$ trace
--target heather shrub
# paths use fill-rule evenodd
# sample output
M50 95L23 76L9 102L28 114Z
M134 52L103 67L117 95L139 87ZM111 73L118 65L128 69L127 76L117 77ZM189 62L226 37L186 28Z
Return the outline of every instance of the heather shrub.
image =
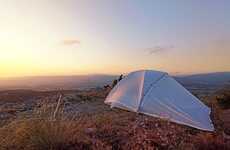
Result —
M218 96L217 97L218 104L224 109L230 109L230 92L226 93L228 92L224 93Z
M226 150L230 149L230 143L225 140L222 136L218 135L216 135L208 133L202 133L204 134L199 134L195 137L194 138L194 143L195 149L202 150Z

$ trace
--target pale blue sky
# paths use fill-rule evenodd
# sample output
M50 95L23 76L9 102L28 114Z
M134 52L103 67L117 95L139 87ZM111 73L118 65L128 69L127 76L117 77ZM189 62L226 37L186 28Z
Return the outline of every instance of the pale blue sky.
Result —
M196 0L154 0L62 0L0 0L0 22L1 26L0 33L0 58L1 76L53 75L64 75L98 73L115 74L141 69L153 69L166 71L170 73L178 73L182 74L195 73L225 71L230 71L230 1L226 0L204 0L200 1Z

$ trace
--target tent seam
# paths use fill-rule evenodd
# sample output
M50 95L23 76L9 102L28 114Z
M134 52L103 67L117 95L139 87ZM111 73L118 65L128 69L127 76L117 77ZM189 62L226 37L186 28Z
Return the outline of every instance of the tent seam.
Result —
M142 79L141 84L142 82L141 87L141 89L138 102L138 107L137 105L136 111L138 114L139 109L142 99L143 95L141 94L143 94L144 80L146 71L145 70L143 76L142 74Z
M156 82L151 83L149 87L146 92L147 93L143 93L144 81L146 71L145 70L142 82L141 96L139 102L139 104L137 108L136 112L138 112L141 104L145 96L145 94L146 96L148 92L149 92L153 85L154 85L167 75L169 75L167 73L163 73L157 80L154 81Z

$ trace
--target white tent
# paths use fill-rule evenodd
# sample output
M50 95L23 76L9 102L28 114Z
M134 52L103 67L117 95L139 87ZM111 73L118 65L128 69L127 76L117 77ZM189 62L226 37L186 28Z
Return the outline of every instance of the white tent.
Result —
M157 71L145 70L130 73L115 86L106 98L105 103L111 105L111 107L115 107L148 115L156 117L164 118L177 123L186 125L203 130L211 131L215 130L209 116L211 111L210 108L205 105L194 96L182 86L175 80L166 73Z

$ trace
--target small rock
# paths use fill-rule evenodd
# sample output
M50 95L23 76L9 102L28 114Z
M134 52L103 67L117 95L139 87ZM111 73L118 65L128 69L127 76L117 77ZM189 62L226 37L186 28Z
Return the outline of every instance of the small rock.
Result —
M91 133L95 131L95 129L93 128L87 128L86 130L85 128L85 133Z
M157 122L155 125L155 127L158 127L159 126Z

